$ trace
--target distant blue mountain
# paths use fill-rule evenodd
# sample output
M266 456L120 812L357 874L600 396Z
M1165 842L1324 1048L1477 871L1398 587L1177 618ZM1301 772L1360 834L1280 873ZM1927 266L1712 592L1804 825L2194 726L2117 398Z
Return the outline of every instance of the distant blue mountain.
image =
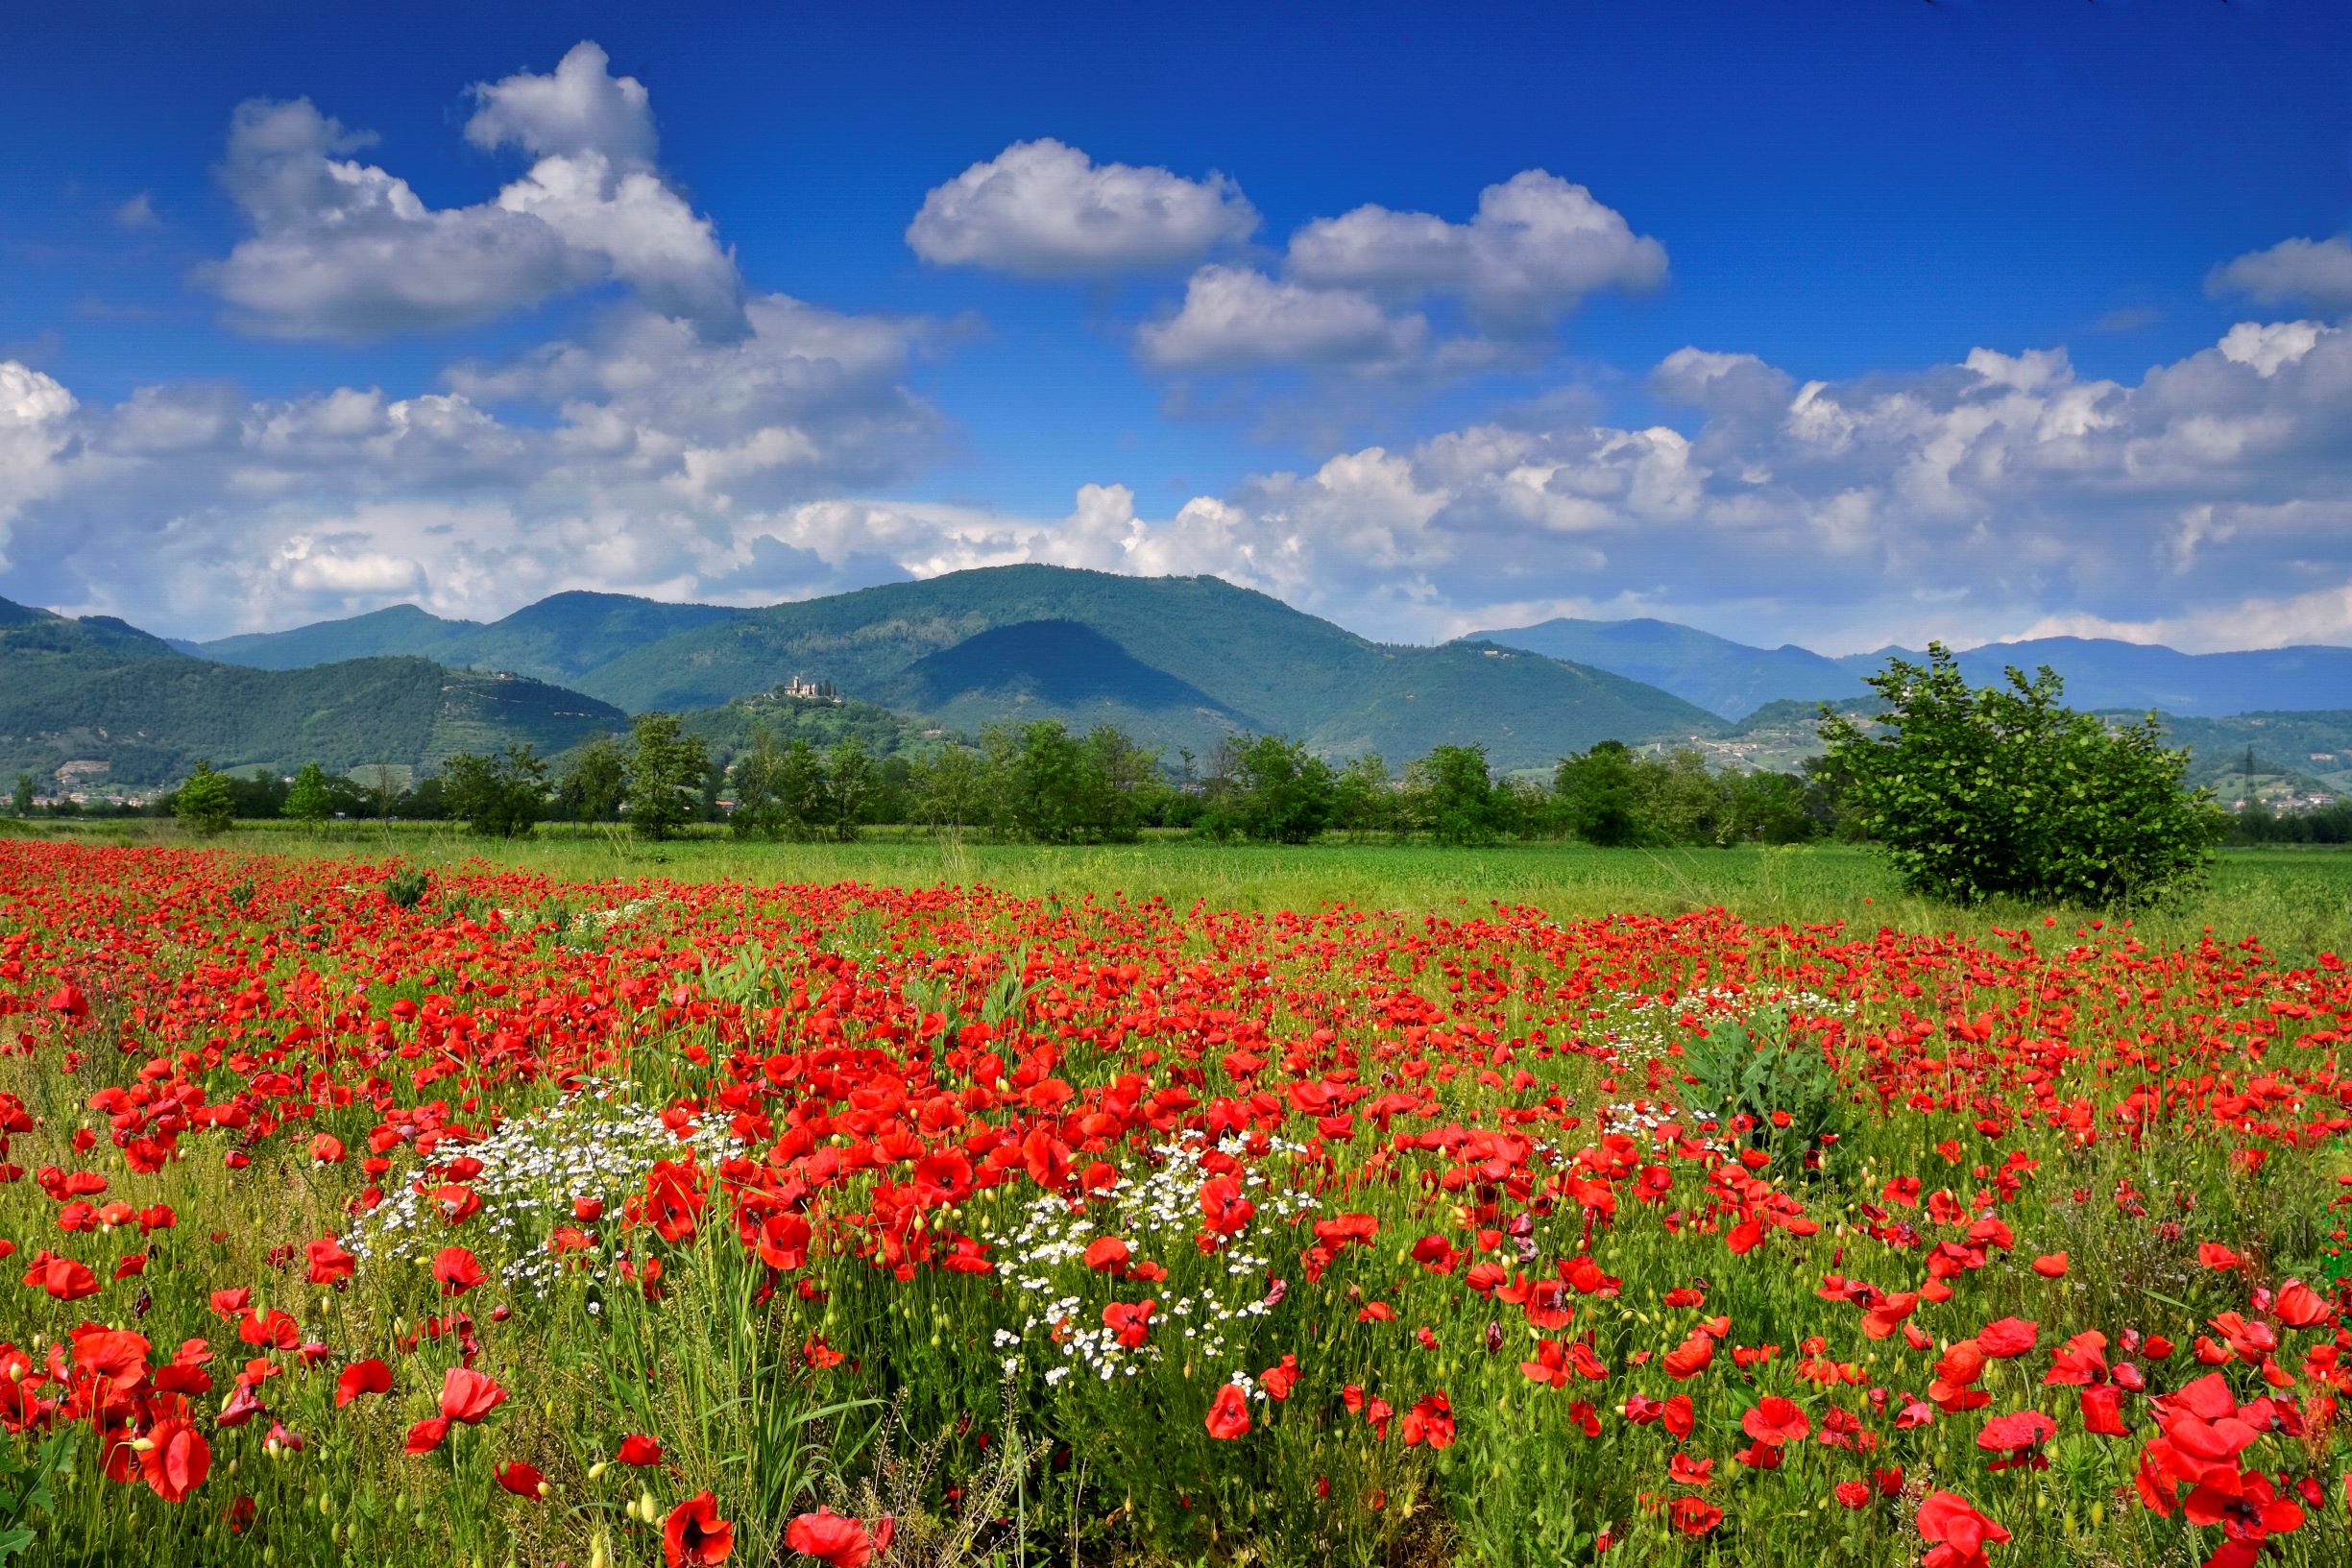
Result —
M2320 711L2345 708L2352 700L2352 648L2319 645L2196 655L2163 646L2102 639L2054 638L1984 645L1958 654L1959 667L1977 685L1993 684L2012 665L2030 672L2047 663L2062 677L2069 705L2085 709L2157 710L2184 717L2216 717L2256 711ZM1472 633L1467 640L1485 640L1589 665L1652 685L1733 720L1776 700L1839 701L1868 694L1862 681L1891 657L1923 660L1921 652L1890 647L1867 654L1830 658L1791 644L1766 650L1654 618L1612 621L1561 618L1515 629Z
M1773 649L1753 647L1675 623L1648 618L1612 621L1557 618L1523 628L1471 633L1463 641L1484 640L1596 667L1660 688L1727 719L1737 719L1773 701L1785 699L1832 700L1867 694L1860 676L1876 663L1855 671L1835 660L1791 644Z

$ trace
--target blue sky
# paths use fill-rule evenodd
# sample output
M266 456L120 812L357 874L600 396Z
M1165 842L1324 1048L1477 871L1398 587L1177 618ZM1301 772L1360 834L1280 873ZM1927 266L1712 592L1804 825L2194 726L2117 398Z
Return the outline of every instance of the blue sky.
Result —
M0 594L192 636L287 624L404 600L481 617L572 586L753 603L1007 559L1229 576L1380 637L1418 640L1555 614L1663 615L1754 640L1831 647L2080 630L2211 647L2352 639L2352 12L2315 3L1978 4L1256 8L440 6L121 5L104 26L49 7L0 14Z

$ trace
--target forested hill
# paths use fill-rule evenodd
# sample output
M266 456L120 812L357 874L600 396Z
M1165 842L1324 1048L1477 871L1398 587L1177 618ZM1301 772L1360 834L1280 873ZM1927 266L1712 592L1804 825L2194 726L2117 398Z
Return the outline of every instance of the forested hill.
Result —
M1180 746L1203 753L1231 729L1286 733L1333 757L1376 750L1398 761L1448 741L1484 742L1501 767L1541 766L1603 738L1661 739L1716 733L1722 724L1700 708L1631 679L1500 647L1385 645L1216 577L1142 578L1041 566L983 568L742 612L586 594L563 594L487 626L436 620L414 609L207 646L208 653L254 662L300 661L348 636L378 650L388 631L412 639L406 648L553 678L629 711L706 709L770 690L796 676L831 682L846 695L971 731L991 720L1058 719L1079 727L1106 722L1171 755Z
M494 623L442 618L413 605L400 605L345 619L315 623L282 632L240 635L195 646L202 658L279 670L376 655L408 654L449 664L522 674L563 685L643 644L744 612L699 604L673 604L617 594L570 591L542 599Z
M0 775L27 771L42 782L143 785L174 782L202 755L222 768L260 765L284 773L313 760L337 770L379 761L426 767L454 753L529 741L546 754L626 724L625 715L608 705L539 681L448 669L419 657L369 657L283 672L234 666L184 656L156 638L104 617L74 619L0 600Z

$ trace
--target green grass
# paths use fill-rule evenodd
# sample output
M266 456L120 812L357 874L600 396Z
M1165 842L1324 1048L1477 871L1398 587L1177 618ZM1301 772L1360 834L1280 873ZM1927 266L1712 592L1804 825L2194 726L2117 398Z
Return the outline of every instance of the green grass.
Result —
M1966 909L1907 894L1869 848L1843 844L1720 849L1605 849L1575 843L1516 844L1478 850L1331 840L1304 846L1225 845L1170 836L1124 846L1046 846L936 838L923 830L873 830L858 844L793 844L740 839L709 828L661 845L640 842L621 830L544 825L526 841L483 840L447 824L344 822L311 832L287 824L245 824L214 842L229 851L400 856L430 869L478 861L512 864L566 881L657 876L691 881L988 885L1026 897L1164 899L1174 905L1292 910L1333 903L1417 912L1483 911L1493 903L1535 906L1560 918L1725 908L1750 922L1986 934L2053 918L2064 927L2104 918L2099 911L1996 902ZM2254 936L2283 957L2306 957L2352 944L2352 852L2267 847L2222 852L2207 890L2167 906L2127 917L2151 944L2193 945L2207 932L2227 943ZM45 835L107 842L189 842L176 824L149 819L43 825Z

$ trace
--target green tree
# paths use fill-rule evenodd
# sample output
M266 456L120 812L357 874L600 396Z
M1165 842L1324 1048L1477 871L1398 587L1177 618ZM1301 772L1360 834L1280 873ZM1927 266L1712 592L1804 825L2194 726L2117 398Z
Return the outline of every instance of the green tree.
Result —
M1086 757L1079 742L1058 720L1038 720L1020 729L1009 780L1008 825L1017 835L1042 842L1073 842L1079 837L1082 822L1080 804L1086 789Z
M1333 822L1336 827L1359 838L1394 830L1397 813L1396 794L1384 759L1378 753L1367 753L1350 760L1335 779L1333 790Z
M967 827L984 826L987 819L987 784L985 765L981 754L961 746L952 746L918 771L909 784L917 820L931 827L958 832Z
M865 813L866 820L877 823L901 824L913 820L912 784L914 768L913 760L902 752L881 759L877 768L877 784L873 799Z
M1492 843L1501 832L1501 815L1484 746L1440 745L1409 768L1407 785L1417 823L1441 843L1459 846Z
M298 772L289 788L281 809L287 818L314 827L324 822L332 809L326 773L318 762L313 760L304 764Z
M174 792L173 810L180 823L191 831L210 836L228 830L234 820L235 797L230 779L214 770L206 760L199 759L190 777Z
M2188 751L2167 749L2156 714L2122 728L2062 705L2062 682L2045 665L2032 680L2012 667L2004 686L1972 689L1949 650L1932 642L1925 667L1896 658L1867 682L1886 705L1874 730L1824 707L1821 733L1850 805L1870 838L1884 847L1907 888L1962 903L1998 895L2095 905L2144 904L2202 881L2225 823L2209 791L2185 788Z
M30 772L20 772L15 779L12 800L12 815L20 818L28 817L34 808L35 793L35 780Z
M1156 756L1136 744L1123 730L1104 724L1089 732L1081 741L1083 799L1081 817L1088 832L1104 842L1133 842L1147 820L1163 815L1170 791L1162 777Z
M1668 753L1661 758L1638 758L1636 768L1645 811L1665 841L1679 844L1722 845L1730 842L1733 831L1726 785L1708 768L1704 754L1687 746Z
M1245 739L1231 760L1232 785L1226 806L1240 833L1256 840L1289 843L1308 842L1331 823L1336 808L1336 777L1327 762L1308 751L1304 742L1272 735Z
M546 765L530 745L510 745L491 755L459 754L449 758L442 769L443 789L449 813L466 822L473 832L490 836L514 837L527 835L545 808L547 795Z
M709 761L702 737L683 732L677 715L651 711L637 717L633 729L633 749L627 769L626 812L632 826L641 835L655 841L666 839L695 816Z
M1733 776L1726 780L1732 835L1736 840L1780 845L1806 842L1819 835L1823 827L1808 810L1806 782L1793 775L1776 772L1761 772Z
M836 839L845 843L856 839L866 809L876 794L879 782L875 763L857 735L845 735L833 748L824 770L824 799L822 814Z
M824 760L808 737L796 735L783 750L777 763L768 832L800 841L811 841L822 834L831 811Z
M1584 754L1562 760L1555 774L1555 788L1564 824L1577 838L1601 847L1625 847L1659 842L1664 835L1649 814L1637 759L1622 741L1611 739L1599 742Z
M618 813L625 797L627 761L619 743L611 736L597 736L578 750L563 774L557 791L558 806L567 817L583 824L612 820Z
M777 773L780 758L773 730L763 723L752 728L748 749L731 765L735 804L729 820L732 831L740 838L756 832L773 832L777 807Z

